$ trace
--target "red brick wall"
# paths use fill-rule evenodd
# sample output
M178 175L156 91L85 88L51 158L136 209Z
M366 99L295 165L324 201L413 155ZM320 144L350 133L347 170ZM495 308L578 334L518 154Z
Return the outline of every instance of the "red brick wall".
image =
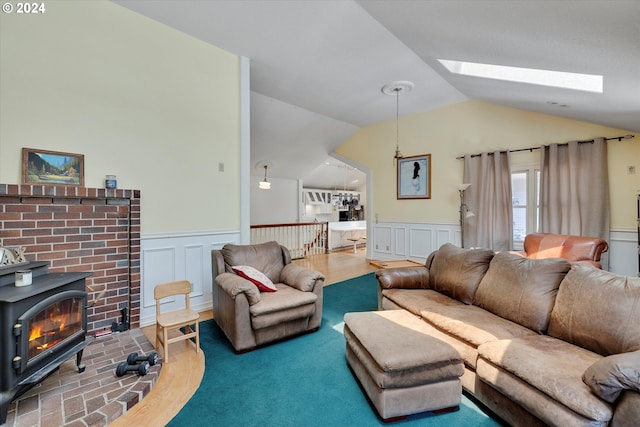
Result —
M25 254L28 261L50 261L49 272L92 271L93 275L86 279L90 302L102 291L106 289L104 297L88 310L88 332L110 329L112 322L121 322L121 308L128 307L131 327L139 327L140 305L140 192L136 190L113 190L68 186L30 185L16 185L0 184L0 246L21 246L26 248Z

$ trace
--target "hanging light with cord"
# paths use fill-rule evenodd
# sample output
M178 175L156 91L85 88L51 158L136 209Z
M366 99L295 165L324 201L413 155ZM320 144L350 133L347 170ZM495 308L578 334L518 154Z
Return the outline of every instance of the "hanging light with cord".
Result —
M262 189L267 190L271 188L271 184L267 179L267 171L268 165L266 164L262 167L264 167L265 174L264 176L264 180L259 182L259 188Z
M396 99L396 147L394 155L394 166L398 160L404 157L401 153L399 146L399 96L401 92L406 93L410 92L413 89L414 85L411 81L395 81L384 85L381 89L382 92L387 95L395 95Z

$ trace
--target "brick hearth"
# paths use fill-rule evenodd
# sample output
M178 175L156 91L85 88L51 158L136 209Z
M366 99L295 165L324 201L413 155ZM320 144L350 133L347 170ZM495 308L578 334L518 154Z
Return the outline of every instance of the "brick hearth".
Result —
M78 373L74 357L61 365L60 369L11 404L9 408L7 427L55 427L64 426L69 427L106 426L131 408L150 392L160 373L161 365L153 366L149 374L143 377L131 372L122 377L116 377L115 370L117 364L126 360L127 355L133 352L146 355L153 351L153 346L139 328L98 338L88 337L89 344L85 349L82 361L86 368L85 373Z

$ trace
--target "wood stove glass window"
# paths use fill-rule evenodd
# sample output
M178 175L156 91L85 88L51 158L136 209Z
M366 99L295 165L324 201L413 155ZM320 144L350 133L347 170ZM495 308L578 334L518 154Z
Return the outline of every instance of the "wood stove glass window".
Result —
M58 301L48 306L33 317L29 323L29 332L28 359L30 360L45 351L62 342L66 339L83 330L83 310L84 298L79 297L75 297Z

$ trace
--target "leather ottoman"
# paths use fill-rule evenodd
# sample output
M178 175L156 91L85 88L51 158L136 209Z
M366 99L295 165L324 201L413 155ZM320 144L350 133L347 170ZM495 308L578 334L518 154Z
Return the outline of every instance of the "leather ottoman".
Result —
M462 386L459 378L464 372L463 362L457 351L450 345L429 335L430 326L405 310L345 313L344 333L346 340L346 354L347 362L382 419L386 422L404 418L409 415L427 411L446 412L457 410L461 400Z

